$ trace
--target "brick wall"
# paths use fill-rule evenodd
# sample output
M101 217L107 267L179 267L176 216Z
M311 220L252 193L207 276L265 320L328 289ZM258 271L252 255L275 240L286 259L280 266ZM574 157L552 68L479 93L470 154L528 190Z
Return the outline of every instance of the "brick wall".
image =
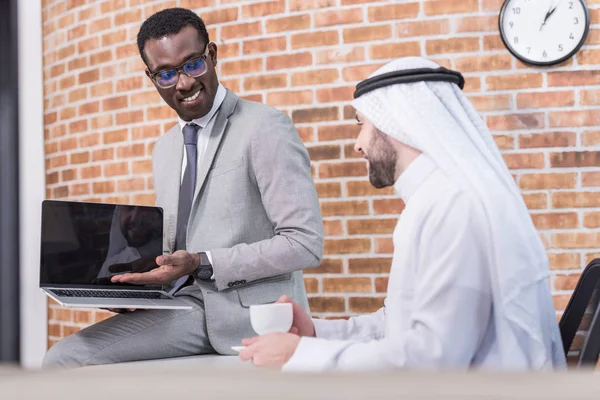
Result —
M351 149L358 131L349 104L355 83L395 57L414 55L426 56L445 66L461 70L467 78L466 92L488 123L520 187L546 245L553 274L551 281L557 311L563 309L584 265L600 252L600 154L597 150L600 143L600 30L593 25L586 45L575 59L552 69L529 68L516 61L502 45L497 30L497 16L502 0L371 1L367 0L288 0L260 1L204 0L155 1L141 0L44 0L43 27L44 38L45 142L48 198L152 204L154 199L151 175L151 149L157 137L174 122L175 114L162 102L144 73L134 40L142 20L161 8L177 5L195 9L208 24L210 36L219 46L219 74L224 85L244 97L276 106L291 116L309 150L322 207L327 238L325 248L326 258L321 267L305 275L312 310L317 316L340 317L373 311L382 305L392 253L391 233L404 204L389 189L376 191L368 184L366 165ZM68 311L50 304L49 343L111 314L104 311ZM600 0L588 0L594 24L600 23Z

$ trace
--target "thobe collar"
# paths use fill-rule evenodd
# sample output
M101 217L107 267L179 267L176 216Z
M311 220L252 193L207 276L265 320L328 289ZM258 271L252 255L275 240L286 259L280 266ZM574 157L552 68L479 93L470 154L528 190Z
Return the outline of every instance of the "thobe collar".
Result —
M194 119L191 121L185 121L179 118L179 123L182 130L185 125L189 123L193 123L204 129L208 124L212 118L216 113L220 107L226 95L226 89L219 83L217 91L211 110L207 114L200 118Z
M412 196L426 179L436 168L436 164L425 154L420 154L406 169L400 176L394 184L394 188L396 192L402 199L406 204Z

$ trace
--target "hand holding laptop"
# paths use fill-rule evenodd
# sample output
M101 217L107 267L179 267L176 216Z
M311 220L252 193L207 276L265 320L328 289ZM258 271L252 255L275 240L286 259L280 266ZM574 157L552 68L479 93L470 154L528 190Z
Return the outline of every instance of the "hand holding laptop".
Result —
M163 255L156 258L156 263L159 267L146 272L137 272L127 273L120 275L113 276L110 280L114 283L126 283L140 285L165 285L180 278L180 277L192 274L200 263L200 256L197 254L191 254L180 249L171 255Z

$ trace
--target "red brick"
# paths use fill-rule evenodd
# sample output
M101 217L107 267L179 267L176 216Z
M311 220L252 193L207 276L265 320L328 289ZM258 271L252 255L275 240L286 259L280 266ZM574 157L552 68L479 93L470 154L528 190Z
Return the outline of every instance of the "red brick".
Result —
M294 31L298 30L302 30L310 28L310 14L300 14L302 15L297 15L275 19L268 19L266 22L266 29L267 33L286 32Z
M551 167L585 167L600 166L600 152L596 151L570 151L568 152L558 152L550 154L550 161Z
M92 153L92 161L94 161L109 160L114 159L114 148L101 148L103 149L94 150Z
M528 209L542 209L547 208L547 195L543 193L532 193L530 194L523 194L523 198L526 204Z
M468 98L476 109L481 112L486 111L508 110L511 106L512 98L510 95L483 95L479 96L469 96Z
M96 69L92 70L80 73L78 77L79 83L80 84L84 84L93 82L99 80L99 69Z
M251 73L260 72L263 70L263 58L255 58L253 59L245 59L233 61L228 61L221 63L222 73L226 75L234 75Z
M353 254L366 253L370 252L371 248L371 243L370 239L359 239L326 239L324 249L324 254Z
M511 69L512 57L507 54L496 54L492 55L483 55L463 57L456 60L456 69L464 73L473 72L490 71L507 70Z
M351 49L339 50L336 49L332 50L321 50L316 53L316 63L319 65L325 64L329 65L337 63L347 64L346 63L365 61L365 51L364 47L351 46L353 47Z
M316 108L293 110L292 115L292 119L294 123L304 123L313 122L328 121L337 120L339 116L339 111L337 107L326 107L324 108Z
M409 19L416 18L418 15L420 10L420 6L419 2L410 3L392 4L381 6L373 6L368 8L368 18L370 22L376 22L381 21Z
M243 42L243 54L255 54L260 53L282 51L286 49L286 40L285 36L280 36L278 37L257 39Z
M59 144L60 151L68 151L77 148L77 140L75 137L71 137L60 141Z
M80 133L86 131L88 128L88 121L86 120L77 120L79 121L74 121L69 124L69 133L72 134Z
M277 55L267 57L267 70L270 71L280 69L286 69L302 67L308 66L312 64L312 56L310 52L304 52L300 53L296 53Z
M69 71L73 71L77 69L86 68L88 65L88 61L87 57L83 56L85 57L81 57L73 59L68 62L68 65Z
M238 19L238 7L233 7L231 8L217 8L213 11L203 12L200 16L207 25L217 24L234 21Z
M401 22L396 25L396 35L401 38L410 37L419 37L449 34L450 32L450 25L448 19L440 19L438 20L417 21Z
M123 142L128 140L128 133L127 129L120 129L120 130L104 132L102 135L103 135L103 143L106 144L110 144L118 142Z
M97 49L99 45L99 41L97 37L92 37L79 41L77 44L77 51L80 55L81 54Z
M368 201L328 201L326 202L321 202L321 207L322 213L324 217L335 216L364 215L368 215L369 211Z
M366 313L371 313L376 311L384 306L384 297L351 297L349 300L349 312Z
M225 40L243 38L254 36L258 36L262 34L262 26L260 21L255 22L231 25L223 26L221 29L221 38Z
M358 136L360 129L356 124L348 124L344 125L334 125L322 126L318 127L318 135L320 141L330 141L344 139L354 139Z
M336 0L289 0L289 10L293 12L296 11L301 11L321 8L332 7L336 5Z
M341 150L339 145L322 145L320 146L314 146L308 147L309 156L312 161L318 161L335 159L339 159L341 155Z
M551 127L575 127L596 125L600 125L600 114L594 110L585 110L581 111L573 111L551 112L549 116Z
M600 241L600 233L596 232L562 232L553 234L551 239L554 247L567 249L588 248L597 248Z
M339 163L328 163L319 165L319 178L325 178L349 177L366 176L367 174L367 168L365 162L343 162Z
M101 167L99 166L89 166L87 167L82 167L80 171L81 171L81 179L85 179L84 180L96 178L101 176ZM98 161L95 158L94 161Z
M128 158L144 156L145 152L144 144L136 143L138 144L133 144L126 146L124 146L117 148L117 158Z
M375 60L382 59L387 59L421 55L421 50L419 42L406 42L402 43L389 43L377 45L370 46L370 55L371 59Z
M104 34L101 41L102 47L106 47L111 46L116 44L120 44L125 42L127 38L127 30L123 28L120 30Z
M342 236L343 234L343 224L342 220L324 220L323 223L324 232L326 237L333 236Z
M142 10L138 8L139 9L134 9L119 13L114 15L114 22L117 26L130 23L137 23L142 20Z
M580 70L578 71L562 71L548 72L548 86L584 86L600 84L600 70Z
M296 72L291 75L291 82L292 86L298 86L319 85L332 83L336 82L339 78L339 73L337 69L325 69L321 70L312 70L300 72Z
M349 82L353 82L360 81L365 79L377 70L384 64L375 64L356 66L349 67L343 68L342 73L342 77L344 81Z
M537 190L560 189L568 189L575 188L577 181L577 173L562 173L560 174L522 174L520 178L520 188L526 190Z
M556 193L552 193L552 208L581 208L600 207L600 192L558 192Z
M79 146L83 148L88 147L96 146L96 145L100 144L100 134L96 133L91 133L93 134L84 135L79 137Z
M498 17L495 15L490 15L488 16L481 16L467 17L461 18L456 21L456 30L458 33L469 32L483 32L496 31L498 28Z
M375 241L375 253L381 254L383 253L388 254L392 254L394 251L393 241L391 237L387 237L389 238L376 238Z
M318 293L318 280L315 278L304 278L304 282L307 294L308 293Z
M345 312L345 301L343 297L309 297L308 299L309 305L311 312Z
M311 90L301 90L299 91L293 91L277 92L267 93L267 104L274 106L292 105L309 104L313 104L313 94Z
M349 273L353 274L370 273L389 273L391 267L392 259L390 258L362 258L358 259L349 259Z
M582 145L585 146L593 146L600 145L600 131L586 131L582 133L581 137Z
M511 154L503 154L503 158L509 169L529 169L544 168L544 153L513 153Z
M572 274L568 275L559 275L555 276L554 281L554 290L574 290L578 282L581 277L581 274Z
M386 292L388 287L389 279L388 277L380 277L375 279L375 291L379 293L384 293Z
M266 1L261 3L257 3L248 5L244 5L242 9L242 18L256 18L260 17L271 16L275 14L279 14L285 12L286 4L286 0L278 0L276 1Z
M468 37L466 38L459 38L441 39L435 40L431 39L426 41L426 50L429 55L453 53L475 52L479 50L479 37Z
M590 212L584 214L583 226L587 228L599 228L600 226L600 213L598 212Z
M401 213L404 210L405 206L404 202L400 199L395 198L393 199L381 199L373 200L373 208L374 212L378 215L383 214L392 214L396 215Z
M383 25L379 26L370 26L354 28L348 28L344 29L343 34L343 39L344 43L352 43L372 41L390 39L392 35L392 30L390 25Z
M570 147L576 145L576 132L562 132L553 132L537 134L525 134L519 135L519 148L536 148L559 147Z
M542 86L542 74L538 73L529 73L527 74L516 74L496 76L490 76L486 77L486 82L488 90L512 90L530 88L538 88Z
M426 16L435 15L455 14L462 13L470 13L478 11L478 0L431 0L424 2L424 12Z
M305 274L338 274L343 272L343 263L341 259L325 258L319 267L314 269L306 270Z
M550 268L554 270L575 269L580 269L581 258L579 254L575 253L549 253L548 256Z
M345 278L323 278L323 293L368 293L372 291L372 283L370 278L349 277Z
M128 162L115 162L117 163L105 164L104 167L104 176L108 177L121 175L125 175L129 174L129 166Z
M116 116L116 120L118 125L123 125L141 122L143 121L143 112L141 111L129 111L127 112L122 112L117 114Z
M95 194L112 193L115 191L115 186L113 181L105 181L101 182L94 182L92 186L93 186L93 193Z
M552 92L544 92L522 93L517 94L517 104L518 108L540 108L563 107L569 107L574 106L575 102L574 91L554 91Z
M485 119L490 130L494 131L532 129L544 128L544 113L532 113L530 114L525 113L521 114L508 114L489 116Z
M339 43L338 31L321 31L316 33L304 33L296 34L291 37L291 43L292 49L305 48L315 47L322 46L331 46Z
M351 197L358 196L371 196L390 195L394 194L394 188L377 189L368 181L351 181L346 183L347 195ZM388 207L391 205L382 204L378 203L380 207ZM394 204L393 207L399 207L399 204Z
M552 213L532 214L532 219L534 224L537 229L572 229L578 227L578 215L574 211L569 213Z
M117 182L117 192L123 192L140 191L145 189L145 179L136 178L136 179L121 180Z
M597 172L584 172L583 171L581 181L582 179L582 186L585 187L596 186L600 186L600 172L596 171Z
M397 224L398 220L395 218L387 218L385 219L361 219L349 220L347 221L348 231L348 235L380 234L391 234Z
M284 87L286 86L287 78L286 74L273 74L269 75L266 75L251 77L244 78L244 90L249 91L262 90L274 88Z
M315 27L324 27L357 23L363 22L363 14L362 9L358 8L354 8L352 9L344 9L332 11L326 11L315 14Z

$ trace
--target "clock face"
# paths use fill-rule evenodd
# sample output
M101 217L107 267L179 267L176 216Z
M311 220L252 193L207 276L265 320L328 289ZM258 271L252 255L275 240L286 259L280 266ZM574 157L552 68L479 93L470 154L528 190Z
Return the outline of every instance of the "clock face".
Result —
M499 26L502 40L511 53L524 62L533 65L552 65L560 63L573 56L583 44L588 34L590 21L588 8L583 0L506 0L500 13Z

